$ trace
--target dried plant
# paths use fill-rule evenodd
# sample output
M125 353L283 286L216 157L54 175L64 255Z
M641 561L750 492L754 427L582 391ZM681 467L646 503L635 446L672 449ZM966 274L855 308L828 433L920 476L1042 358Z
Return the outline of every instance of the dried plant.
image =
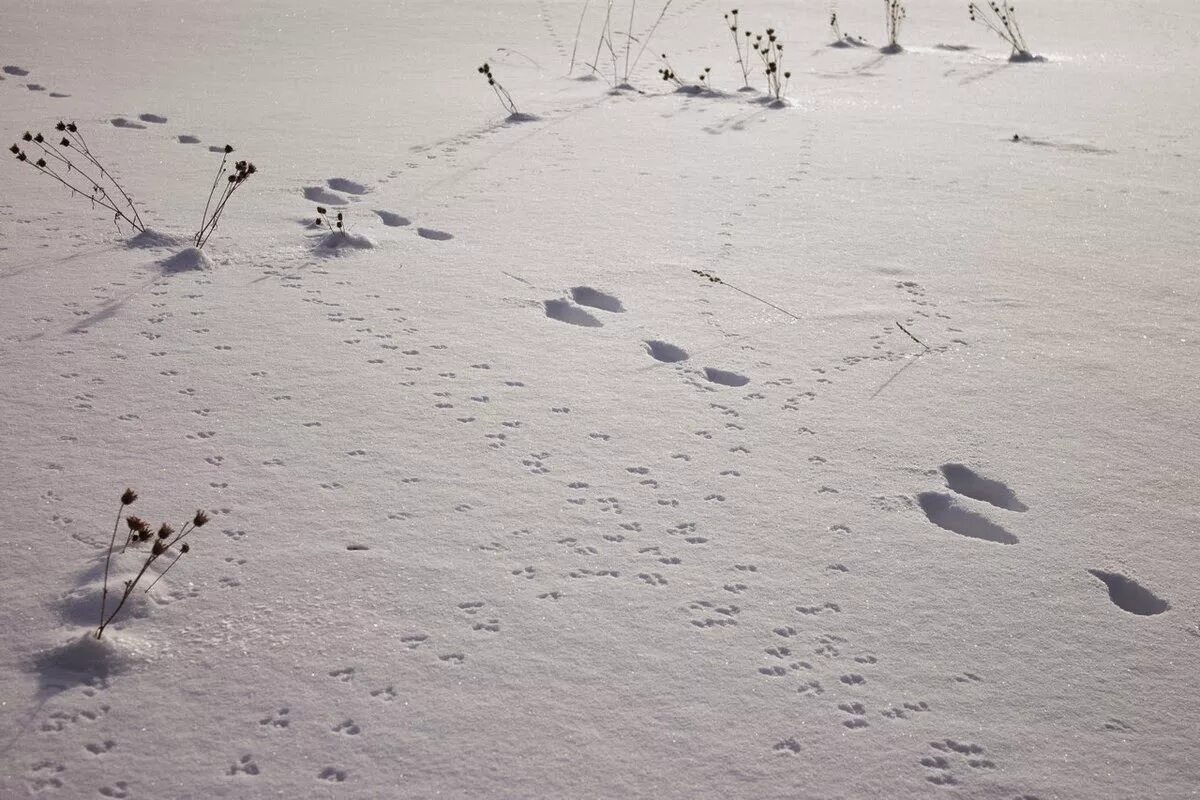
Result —
M234 165L233 172L227 175L228 156L234 152L234 148L228 144L223 147L223 157L215 177L205 208L201 225L194 238L194 245L198 250L203 248L215 230L230 198L257 170L253 163L245 161L237 161ZM217 193L218 186L222 186L222 177L226 177L221 192ZM213 203L213 196L217 196L217 203Z
M111 624L150 568L159 558L174 553L173 561L143 591L148 592L178 561L182 556L190 551L190 545L181 541L196 529L206 524L210 518L201 509L177 530L168 523L163 523L156 532L142 519L133 515L125 515L125 510L139 498L133 489L126 489L120 499L120 505L106 557L99 624L95 634L95 639L100 639L106 627ZM130 547L137 548L148 543L149 549L140 568L135 577L124 581L122 596L110 614L107 608L108 584L112 557L115 549L118 530L123 516L128 530L126 539L121 549L122 554Z
M27 147L36 148L40 154L32 157L17 143L9 148L17 160L52 178L70 190L72 194L87 198L93 207L101 207L114 213L113 220L118 229L122 220L137 232L145 232L145 226L132 198L90 149L76 123L59 121L54 128L62 135L57 145L41 133L25 132L22 138Z
M838 47L862 47L867 46L867 42L864 37L845 34L841 31L837 11L831 13L830 28L834 38L833 46Z
M660 56L664 66L657 71L664 81L669 82L675 85L677 89L681 89L685 88L685 84L677 75L671 66L666 54L665 53ZM705 67L698 77L697 82L691 89L693 91L712 91L711 84L709 79L711 68Z
M314 223L319 227L324 227L328 229L331 234L345 234L347 230L345 226L345 219L344 212L340 211L336 213L335 219L331 222L328 216L328 210L324 207L318 205L317 210L318 216Z
M768 28L764 34L757 35L751 47L761 58L767 79L768 95L773 96L777 102L782 99L786 86L791 74L781 70L783 55L783 44L779 39L774 28Z
M518 110L511 96L508 92L495 78L488 63L484 62L477 70L479 73L484 75L501 103L510 116L518 116Z
M1009 60L1020 61L1030 61L1035 59L1028 48L1015 15L1015 9L1005 0L998 2L990 0L984 6L974 2L969 3L969 12L971 21L979 23L1005 41L1013 49Z
M886 25L888 44L882 51L889 53L896 53L902 50L898 40L900 27L906 18L906 9L900 0L884 0L885 6Z
M743 51L742 40L738 38L739 24L738 9L733 9L724 16L731 33L731 37L737 57L739 67L743 75L743 89L751 89L749 77L751 69L749 61L751 31L744 31L745 47Z

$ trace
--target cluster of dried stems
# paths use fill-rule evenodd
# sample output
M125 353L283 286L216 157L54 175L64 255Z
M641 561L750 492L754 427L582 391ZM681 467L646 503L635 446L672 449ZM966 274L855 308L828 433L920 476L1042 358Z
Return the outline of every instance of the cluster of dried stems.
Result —
M120 505L112 533L106 557L99 623L95 636L99 640L107 626L111 624L150 568L159 558L174 552L174 559L143 591L148 592L190 549L190 544L181 541L197 528L206 524L209 518L204 511L198 510L192 518L178 529L164 522L155 533L148 523L136 516L125 514L125 509L139 499L134 489L126 489L120 499ZM110 614L107 607L108 587L112 557L116 548L117 535L123 516L128 528L126 539L119 550L122 554L129 549L149 544L149 551L145 553L143 563L134 578L124 580L122 596Z
M1015 16L1015 9L1005 0L998 2L991 0L982 6L974 2L969 3L969 12L971 21L979 23L994 33L1011 46L1014 56L1031 56Z
M25 163L69 189L73 195L86 198L93 207L101 207L114 213L113 220L119 231L122 220L137 232L145 232L145 227L133 199L91 150L75 122L65 123L59 120L54 129L62 135L57 145L40 132L34 134L26 131L22 137L27 147L36 147L41 154L34 159L17 143L9 148L19 162Z

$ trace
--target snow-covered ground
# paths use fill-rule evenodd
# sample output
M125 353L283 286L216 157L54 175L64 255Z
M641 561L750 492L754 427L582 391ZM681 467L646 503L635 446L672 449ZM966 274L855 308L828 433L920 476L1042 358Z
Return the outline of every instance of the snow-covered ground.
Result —
M1193 2L1038 0L1018 5L1029 45L1046 63L1009 64L1004 43L970 21L958 0L909 0L899 55L880 55L884 16L876 0L739 5L744 28L776 28L785 43L791 105L768 109L744 92L718 2L672 2L623 94L569 66L582 0L463 0L227 3L45 0L5 4L0 21L0 119L10 140L73 119L133 195L158 240L130 242L108 218L10 157L0 173L0 456L5 482L0 539L0 797L1048 798L1191 797L1200 792L1200 432L1199 428L1200 10ZM128 512L178 525L202 507L213 517L182 560L96 643L99 589L119 495L128 486L142 495ZM226 142L259 169L235 195L201 262L185 254ZM677 94L656 75L662 52L685 80L711 66L714 94ZM312 226L318 203L345 214L355 247L334 247ZM592 0L584 18L576 62L592 61L607 3ZM485 59L529 120L510 122L477 68ZM831 49L828 15L874 47ZM641 42L662 7L641 2L632 28ZM621 62L630 4L616 2L612 26ZM141 563L129 554L114 559L117 583Z

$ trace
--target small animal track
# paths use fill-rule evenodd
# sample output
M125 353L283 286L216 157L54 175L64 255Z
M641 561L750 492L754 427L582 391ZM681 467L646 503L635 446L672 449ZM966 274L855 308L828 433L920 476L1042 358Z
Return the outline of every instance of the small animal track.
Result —
M245 754L229 768L228 774L232 776L242 774L253 776L260 774L260 769L253 759L252 754Z

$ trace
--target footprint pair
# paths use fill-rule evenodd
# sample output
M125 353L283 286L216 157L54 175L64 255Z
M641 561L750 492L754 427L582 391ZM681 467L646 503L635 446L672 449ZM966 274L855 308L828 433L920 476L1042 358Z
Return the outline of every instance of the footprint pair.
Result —
M566 323L583 327L603 327L603 322L583 307L592 308L612 313L621 313L625 311L622 302L617 297L587 286L577 286L570 289L571 300L551 299L543 302L546 317ZM644 345L649 356L662 363L678 363L688 360L690 354L682 348L663 340L645 340ZM749 378L734 372L708 367L704 367L704 375L710 382L732 387L744 386L749 382Z

